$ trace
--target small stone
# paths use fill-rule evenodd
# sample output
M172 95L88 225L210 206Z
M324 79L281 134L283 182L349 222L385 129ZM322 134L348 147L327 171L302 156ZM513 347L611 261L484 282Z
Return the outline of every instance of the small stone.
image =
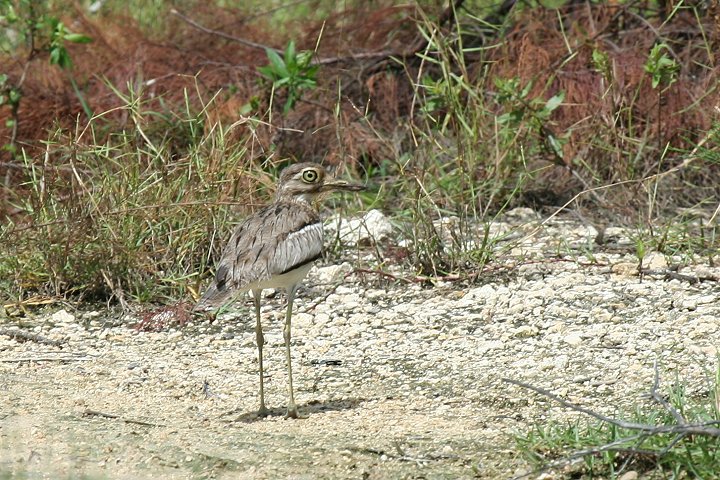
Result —
M338 265L331 265L326 267L316 268L315 275L318 282L322 284L333 284L343 280L346 274L352 271L354 269L349 263L345 262Z
M520 221L524 223L537 220L539 219L539 214L531 208L523 207L519 207L510 210L505 213L504 218L511 219Z
M638 263L624 262L620 262L612 265L611 270L614 274L627 277L636 276L638 273Z
M571 346L579 346L583 341L579 334L571 333L563 338L564 342Z
M668 264L664 254L654 251L647 254L643 259L643 267L647 269L654 270L663 270L667 268Z
M512 336L518 338L527 338L537 336L539 332L538 328L534 326L526 325L519 327L513 332Z
M638 478L638 473L635 471L629 471L618 477L618 480L637 480Z
M313 315L307 313L301 312L293 313L292 320L293 323L300 328L304 328L312 324L313 319Z
M64 309L63 309L53 313L50 320L54 323L73 323L75 320L75 316L69 313Z
M394 232L394 228L385 215L377 209L372 209L361 219L356 219L331 223L326 227L329 230L337 229L339 222L339 231L338 236L344 242L350 245L360 244L365 245L380 241L391 236Z

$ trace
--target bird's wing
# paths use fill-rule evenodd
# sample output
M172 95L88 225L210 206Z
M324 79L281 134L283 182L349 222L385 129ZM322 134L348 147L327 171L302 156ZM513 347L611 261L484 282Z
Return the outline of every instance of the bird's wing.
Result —
M312 262L322 255L323 237L322 224L318 215L310 206L296 203L280 203L269 206L249 218L235 230L224 250L218 265L214 281L198 303L197 308L209 308L216 307L228 302L234 295L250 288L253 283L266 280Z

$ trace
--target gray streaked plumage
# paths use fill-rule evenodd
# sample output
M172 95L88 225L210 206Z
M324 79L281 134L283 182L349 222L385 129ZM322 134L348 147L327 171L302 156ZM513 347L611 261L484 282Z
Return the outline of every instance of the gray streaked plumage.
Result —
M214 282L201 298L197 308L222 306L238 294L266 283L265 288L286 287L284 284L274 285L272 279L315 260L322 254L323 240L322 224L318 215L311 206L304 202L290 201L276 202L250 217L234 231L218 263Z
M203 295L194 310L205 310L219 307L230 302L243 292L252 291L255 305L256 319L256 337L258 345L260 374L260 416L267 415L268 411L265 406L262 355L264 339L260 322L260 301L262 288L285 288L288 294L288 307L284 332L290 396L287 416L297 418L297 413L293 393L289 343L292 306L296 288L310 269L313 262L321 256L323 247L323 232L320 217L312 205L312 200L321 193L334 190L359 191L362 186L336 180L326 180L327 174L322 166L312 163L300 163L286 168L281 173L274 202L246 219L233 233L221 256L213 283Z

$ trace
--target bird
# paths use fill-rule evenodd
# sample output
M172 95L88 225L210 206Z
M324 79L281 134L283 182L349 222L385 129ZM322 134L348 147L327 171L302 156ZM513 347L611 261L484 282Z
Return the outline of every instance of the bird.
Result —
M261 324L260 307L262 290L269 288L284 288L287 293L287 308L283 332L288 380L288 397L287 418L299 418L297 406L294 399L290 344L292 311L296 290L311 268L314 262L321 257L323 249L323 224L313 202L322 192L345 191L357 192L366 188L362 185L332 178L324 167L315 163L305 162L291 165L282 170L279 177L273 202L245 219L234 231L222 252L213 281L196 304L194 311L208 311L230 303L244 293L252 292L256 321L255 331L259 363L259 418L269 415L264 396L263 347L265 343Z

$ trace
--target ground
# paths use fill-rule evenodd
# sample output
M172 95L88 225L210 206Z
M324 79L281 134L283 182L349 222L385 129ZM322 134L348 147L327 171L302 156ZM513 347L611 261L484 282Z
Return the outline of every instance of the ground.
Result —
M100 309L77 311L70 305L54 305L47 313L2 319L3 331L19 329L39 336L29 340L0 334L0 478L328 478L512 478L531 469L518 454L512 437L531 428L532 423L578 417L549 400L503 381L507 377L543 387L566 399L611 415L647 401L641 396L651 387L655 360L665 383L681 380L689 386L689 396L707 394L717 363L720 270L703 260L650 254L644 259L647 275L637 276L637 261L620 229L605 231L617 238L587 255L597 231L569 220L556 219L496 260L496 265L515 265L510 275L484 276L477 285L436 282L433 287L414 283L380 284L335 274L353 267L318 266L297 299L292 348L296 396L303 419L285 420L286 380L282 334L283 295L264 299L266 394L273 415L262 420L252 415L257 407L257 362L251 303L242 303L212 323L200 317L157 333L137 330L138 315ZM560 471L544 478L563 478Z

